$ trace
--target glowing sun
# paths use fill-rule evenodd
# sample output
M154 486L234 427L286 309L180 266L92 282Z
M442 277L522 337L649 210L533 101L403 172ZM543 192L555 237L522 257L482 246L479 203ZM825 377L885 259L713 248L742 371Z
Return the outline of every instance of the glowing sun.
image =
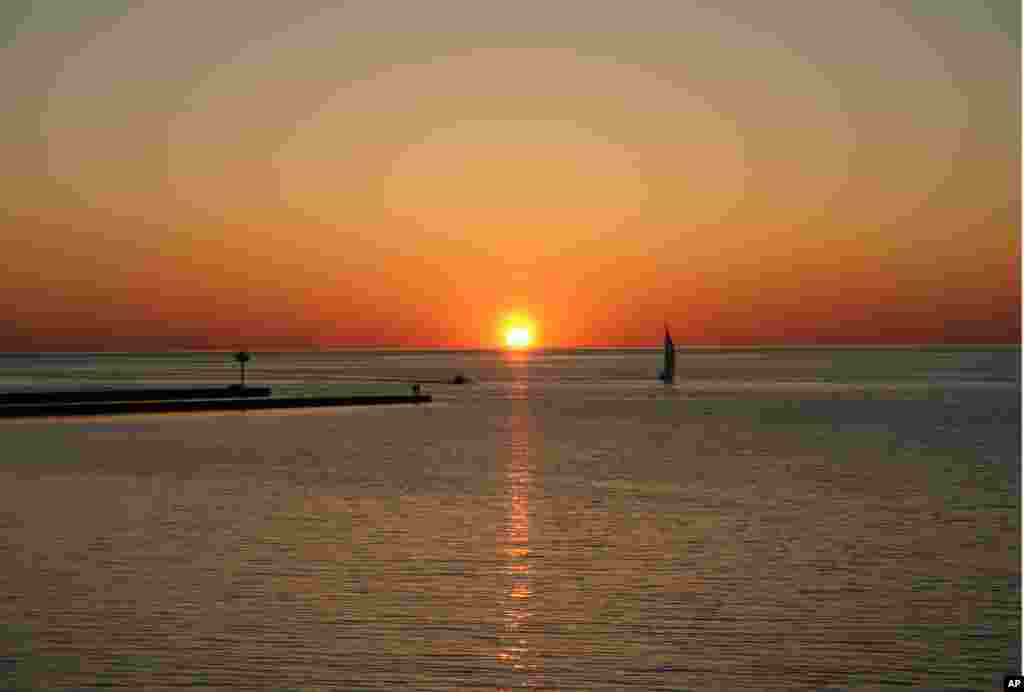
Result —
M507 347L514 349L521 349L529 347L533 340L529 327L519 326L514 326L506 329L505 334L505 342Z

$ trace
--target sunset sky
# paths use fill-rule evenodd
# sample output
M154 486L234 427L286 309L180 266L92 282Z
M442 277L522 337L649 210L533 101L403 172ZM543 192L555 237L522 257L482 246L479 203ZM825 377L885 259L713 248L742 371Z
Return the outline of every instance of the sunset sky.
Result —
M0 4L1 294L0 351L346 347L498 347L511 313L533 322L539 346L657 346L667 321L677 345L1018 342L1020 338L1020 3L1015 0L772 0L516 0L383 0L256 2L252 0L9 0Z

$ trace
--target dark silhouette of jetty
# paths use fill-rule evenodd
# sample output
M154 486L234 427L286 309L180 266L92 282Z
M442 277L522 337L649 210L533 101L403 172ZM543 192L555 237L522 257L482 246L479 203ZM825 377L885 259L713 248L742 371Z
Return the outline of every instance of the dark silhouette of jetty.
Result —
M0 394L0 418L55 416L97 415L186 411L246 410L344 406L356 406L431 402L432 396L418 393L403 395L309 396L272 397L270 388L232 386L226 388L212 389L166 389L100 390L69 392L17 392Z
M112 389L104 389L69 391L36 391L0 393L0 405L13 404L65 404L89 402L140 401L194 399L243 398L248 397L268 397L271 393L270 387L243 387L236 384L228 387L212 388L171 388L163 389L155 388L118 390Z
M411 394L393 395L301 396L273 397L270 387L249 387L245 385L245 365L254 358L248 351L242 350L233 354L233 359L240 365L240 382L226 387L177 389L169 388L99 389L70 391L36 391L0 393L0 418L47 416L97 415L186 411L239 410L371 405L431 402L433 397L420 393L419 385L414 385Z

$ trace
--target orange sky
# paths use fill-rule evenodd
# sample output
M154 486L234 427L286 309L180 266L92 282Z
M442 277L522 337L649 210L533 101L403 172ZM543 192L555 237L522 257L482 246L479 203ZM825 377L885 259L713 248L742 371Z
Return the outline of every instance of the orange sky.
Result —
M649 0L619 6L526 1L515 6L440 0L426 12L388 0L348 2L341 8L309 0L254 10L248 2L137 4L112 0L101 5L57 6L42 1L1 11L0 72L12 107L0 115L0 144L9 155L0 175L9 198L0 214L6 268L0 271L0 290L13 307L0 322L0 350L492 346L502 343L501 321L514 310L531 318L541 346L657 345L666 320L678 344L1012 342L1020 341L1020 3L989 1L951 8L914 0L897 11L875 1L813 8L786 2L770 12L736 0L714 8Z

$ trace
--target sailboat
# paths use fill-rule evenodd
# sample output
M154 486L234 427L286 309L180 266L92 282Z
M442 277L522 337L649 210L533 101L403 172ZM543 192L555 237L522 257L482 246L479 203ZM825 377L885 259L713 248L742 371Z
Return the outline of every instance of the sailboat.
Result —
M658 377L662 381L667 384L674 384L675 374L675 347L666 324L665 329L664 352L664 366Z

